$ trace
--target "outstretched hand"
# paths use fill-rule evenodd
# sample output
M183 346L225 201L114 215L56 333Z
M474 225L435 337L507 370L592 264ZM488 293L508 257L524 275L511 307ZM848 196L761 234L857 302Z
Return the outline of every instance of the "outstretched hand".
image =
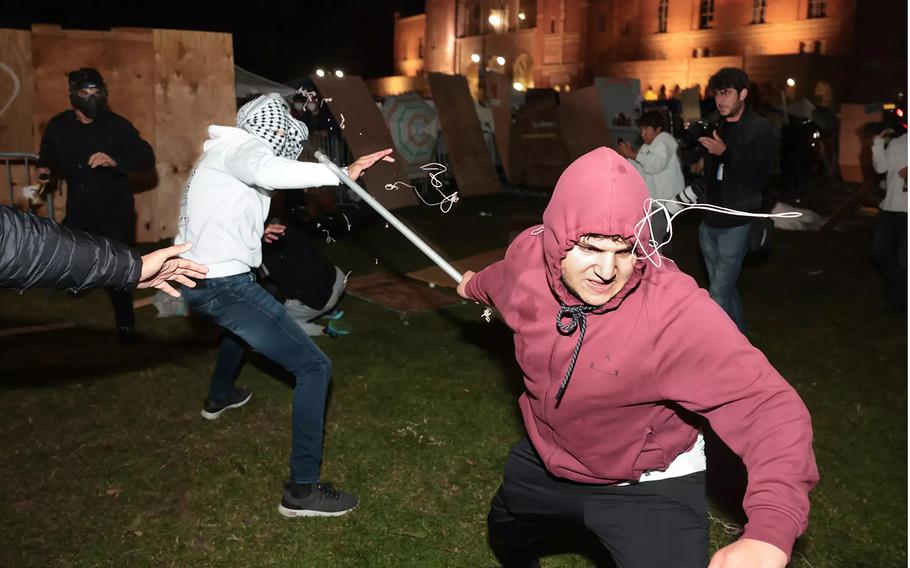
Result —
M196 284L189 278L205 278L208 268L186 259L177 258L178 255L188 251L192 248L192 242L179 245L174 245L142 256L142 265L140 278L137 288L156 288L174 297L180 297L180 293L168 283L170 279L191 288Z
M353 180L357 180L364 171L374 165L377 161L382 160L388 162L393 162L396 160L390 155L394 150L389 148L384 150L359 157L355 162L348 166L348 176Z

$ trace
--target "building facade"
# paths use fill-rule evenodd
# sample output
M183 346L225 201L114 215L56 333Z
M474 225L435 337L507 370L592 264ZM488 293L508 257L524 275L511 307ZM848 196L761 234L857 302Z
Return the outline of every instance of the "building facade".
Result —
M766 96L808 97L824 104L891 96L906 84L907 2L888 0L427 0L425 14L395 20L395 65L398 75L419 78L402 84L418 84L426 71L466 75L473 94L478 98L488 95L489 73L504 74L517 90L538 87L565 90L590 85L595 76L639 77L643 91L671 93L678 88L704 87L709 76L723 65L743 67Z

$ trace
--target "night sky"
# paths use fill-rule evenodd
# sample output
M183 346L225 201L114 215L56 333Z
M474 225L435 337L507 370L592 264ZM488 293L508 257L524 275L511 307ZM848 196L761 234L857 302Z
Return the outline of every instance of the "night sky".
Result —
M307 0L281 3L239 2L236 7L216 11L211 8L219 4L126 2L112 3L75 2L66 4L32 2L5 2L0 27L11 28L27 28L34 23L57 24L67 28L102 29L113 27L148 27L229 32L233 34L235 63L251 71L278 81L287 81L311 74L316 67L321 66L331 70L339 68L350 74L373 78L393 74L393 13L398 10L404 17L424 12L424 0L329 0L321 2ZM235 3L223 2L224 7Z

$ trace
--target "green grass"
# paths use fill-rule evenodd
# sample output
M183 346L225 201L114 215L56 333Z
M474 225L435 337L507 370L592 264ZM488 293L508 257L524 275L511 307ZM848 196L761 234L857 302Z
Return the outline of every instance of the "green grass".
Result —
M276 513L289 448L290 390L287 376L251 357L237 381L255 392L252 403L211 423L198 416L215 356L215 329L186 318L155 319L153 307L138 311L147 342L124 350L114 340L108 298L99 291L80 299L41 291L0 295L0 328L71 320L77 328L1 338L0 403L0 566L473 566L496 565L486 545L485 517L489 500L499 484L506 451L523 433L515 402L520 390L509 334L500 324L482 322L479 308L471 303L406 317L350 296L343 301L351 337L317 340L335 364L326 431L324 478L362 495L362 506L341 519L285 520ZM814 492L809 532L799 541L792 567L883 567L906 565L907 422L906 319L884 309L883 287L868 258L869 224L860 220L845 231L822 236L777 232L772 257L748 265L741 285L753 341L802 394L814 418L816 452L823 481ZM467 200L448 216L429 209L409 209L404 216L453 259L505 244L515 215L530 219L541 212L543 199L501 197ZM375 221L354 236L325 247L337 264L357 275L376 270L407 271L429 264L396 234ZM542 562L545 567L593 567L590 542L570 540ZM692 223L685 223L676 248L681 266L702 280ZM712 515L726 523L741 522L736 509L718 498ZM712 523L713 549L733 539L718 522Z

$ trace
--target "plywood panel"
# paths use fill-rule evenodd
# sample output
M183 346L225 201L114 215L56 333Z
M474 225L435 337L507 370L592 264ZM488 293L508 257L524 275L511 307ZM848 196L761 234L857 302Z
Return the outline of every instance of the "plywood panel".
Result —
M99 70L108 86L110 96L109 101L112 110L131 121L145 140L154 143L155 103L153 90L154 58L151 30L113 30L109 32L76 30L65 30L52 26L34 26L32 30L32 59L35 89L34 103L35 147L40 147L40 139L50 118L69 107L66 73L81 67L93 67ZM154 212L154 206L147 206L154 196L139 194L137 198L139 240L148 240L149 234L142 229ZM149 190L155 181L144 178L142 190Z
M321 95L326 101L336 120L340 123L344 120L343 136L355 157L394 147L390 133L381 112L374 102L363 80L357 76L346 76L342 78L329 76L321 78L312 77ZM358 181L376 199L387 208L392 209L416 204L417 200L412 191L406 188L390 191L385 189L386 185L400 181L407 182L408 178L404 170L403 161L396 155L397 162L392 163L381 161L368 170Z
M511 149L513 160L519 169L524 183L530 187L552 189L561 174L571 161L560 133L558 106L554 100L541 98L534 102L530 102L519 110L512 133Z
M501 188L485 144L480 125L465 77L458 75L447 75L439 73L431 73L428 78L451 162L450 169L454 171L460 194L466 196L497 193Z
M36 151L33 141L32 107L33 89L31 58L31 33L26 30L0 29L0 152L19 152L32 153ZM12 169L13 183L12 191L14 204L23 205L21 189L28 181L23 166L17 166ZM1 178L0 183L0 203L9 204L11 200L6 171L0 171Z
M607 145L610 140L610 132L603 111L600 95L596 87L591 86L565 93L560 97L559 116L560 130L568 153L568 157L572 161L598 147Z
M863 104L841 104L840 112L839 166L844 181L855 182L859 183L874 176L871 161L871 150L872 138L865 128L866 123L881 121L882 115L880 111L868 115Z
M232 39L230 34L156 29L153 34L154 58L154 92L156 124L154 143L157 159L158 189L141 204L137 201L137 209L147 225L141 226L139 231L152 240L172 237L176 232L176 224L183 187L207 136L207 127L212 124L235 125L236 107Z

